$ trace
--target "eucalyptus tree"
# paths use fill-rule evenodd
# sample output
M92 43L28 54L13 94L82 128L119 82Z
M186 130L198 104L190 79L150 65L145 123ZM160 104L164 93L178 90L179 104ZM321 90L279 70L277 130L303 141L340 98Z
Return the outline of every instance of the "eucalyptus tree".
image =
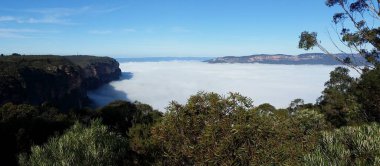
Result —
M299 48L309 50L315 47L320 48L323 52L339 61L349 67L362 74L362 69L372 69L379 64L380 34L380 1L376 0L326 0L325 4L329 7L336 6L340 8L340 11L334 14L332 20L336 26L335 32L339 37L339 41L347 47L350 52L343 51L346 50L338 47L336 43L332 41L341 53L344 53L352 56L340 57L327 50L317 38L317 32L311 32L305 31L300 34ZM357 63L358 59L355 58L354 54L357 54L366 59L367 62L363 63Z

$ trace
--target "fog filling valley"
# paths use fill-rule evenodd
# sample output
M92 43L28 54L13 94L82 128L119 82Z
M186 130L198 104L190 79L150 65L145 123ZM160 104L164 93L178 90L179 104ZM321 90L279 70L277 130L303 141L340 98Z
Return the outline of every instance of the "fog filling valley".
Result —
M315 103L316 99L320 96L324 87L324 83L329 79L329 73L337 66L311 65L280 65L258 64L210 64L202 62L188 61L170 61L166 62L131 62L121 63L120 67L123 72L122 78L89 93L90 98L93 99L98 106L102 106L117 99L133 101L138 101L149 104L154 108L164 112L170 101L175 101L184 104L190 96L195 94L200 91L210 92L214 92L225 95L229 92L238 92L243 95L251 98L256 106L263 103L269 103L278 108L286 108L293 99L300 98L304 99L306 104L307 102Z

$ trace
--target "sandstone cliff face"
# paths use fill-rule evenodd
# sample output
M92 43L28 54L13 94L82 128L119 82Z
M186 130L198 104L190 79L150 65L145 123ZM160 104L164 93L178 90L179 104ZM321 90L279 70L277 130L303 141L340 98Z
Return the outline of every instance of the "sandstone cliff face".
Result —
M57 56L22 56L18 57L0 57L0 105L9 102L18 104L23 103L36 105L45 104L51 104L65 110L73 108L81 108L88 102L87 91L98 87L113 80L118 79L121 74L118 62L112 58L104 57L82 56L69 56L65 57Z
M90 64L83 68L83 74L84 82L83 86L87 89L91 90L97 88L102 85L109 82L114 80L119 79L120 75L121 75L121 71L119 67L119 63L115 60L111 60L113 61Z

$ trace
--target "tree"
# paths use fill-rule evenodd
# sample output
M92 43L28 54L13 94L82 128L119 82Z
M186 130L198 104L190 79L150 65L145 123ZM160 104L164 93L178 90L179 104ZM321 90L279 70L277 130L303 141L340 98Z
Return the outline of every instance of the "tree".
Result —
M269 103L265 103L263 104L262 104L257 107L256 108L257 111L261 114L273 114L276 110L276 108L270 104Z
M32 147L30 156L22 155L20 157L20 165L71 165L120 165L128 146L128 142L118 134L108 131L106 126L102 125L99 120L94 120L89 127L87 127L77 122L72 128L68 130L61 136L50 139L49 142L41 146L36 146Z
M12 53L11 56L21 56L21 54L17 53Z
M380 122L380 69L378 66L376 69L366 72L362 74L358 83L357 84L355 94L359 103L361 103L364 112L368 120Z
M327 121L328 121L335 126L338 127L363 121L365 121L367 118L361 110L360 105L357 101L357 97L354 95L356 82L355 79L349 76L349 69L342 67L338 67L330 73L330 79L325 84L325 88L321 96L318 100L318 104L320 107L322 112L326 115Z
M288 110L292 113L300 109L300 107L304 105L304 100L302 99L297 98L299 99L295 99L292 101L291 102L288 108Z
M333 21L337 27L336 32L339 37L341 42L351 50L357 53L367 60L368 63L363 63L358 65L351 62L356 61L353 55L351 56L343 58L335 55L330 52L322 46L321 42L318 41L316 32L302 32L300 36L299 48L307 50L311 49L316 46L320 48L325 53L360 73L362 72L361 70L368 68L373 69L379 62L380 36L380 27L371 27L372 23L380 20L380 1L368 0L326 0L326 5L330 7L335 6L340 7L341 11L333 15ZM354 52L347 53L338 47L337 48L343 53L354 55ZM367 45L371 45L372 49L365 49ZM349 25L345 20L349 20ZM364 64L364 68L360 67ZM373 24L376 26L379 24Z
M357 81L355 87L348 88L351 92L341 91L347 87L337 86L331 86L326 88L321 101L322 109L329 110L328 117L338 126L346 124L352 115L363 119L361 121L380 121L380 96L378 95L380 92L379 82L380 74L379 70L380 66L379 56L380 50L380 29L379 25L380 15L380 1L370 0L327 0L326 5L330 7L336 6L342 9L332 17L336 27L336 32L339 37L341 43L345 45L351 51L348 53L337 47L342 53L350 56L343 58L331 53L323 47L321 43L317 38L317 33L313 32L302 32L300 36L299 47L308 50L314 47L318 47L328 55L332 56L345 65L358 72L361 76ZM359 54L365 61L361 62L352 55ZM347 81L344 77L336 77L338 80ZM342 75L347 71L341 71L336 73ZM358 106L361 106L360 111L353 111L358 109Z

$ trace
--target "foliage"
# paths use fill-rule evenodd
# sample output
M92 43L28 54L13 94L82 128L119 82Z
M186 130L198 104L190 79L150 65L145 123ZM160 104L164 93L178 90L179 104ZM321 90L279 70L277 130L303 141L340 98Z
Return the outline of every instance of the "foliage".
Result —
M141 165L142 164L150 165L154 160L155 153L157 152L155 145L153 145L151 138L151 127L161 118L162 114L158 111L153 109L151 106L137 102L133 103L125 101L116 101L109 104L98 111L99 115L98 117L102 118L103 124L109 126L111 130L116 132L127 138L128 138L130 151L128 153L126 160L131 164Z
M262 104L256 107L255 110L262 114L273 114L276 110L276 108L270 104L269 103L266 103Z
M357 98L354 93L355 92L356 80L349 76L349 69L341 67L337 67L335 70L330 73L330 79L325 83L325 87L326 87L322 93L322 95L319 99L318 104L320 106L321 110L326 116L327 120L333 125L338 127L359 122L366 121L366 117L361 110L360 104L357 102Z
M286 164L293 165L299 163L303 153L310 151L313 147L317 137L318 131L326 128L324 116L315 111L300 111L291 116L289 115L260 113L257 108L253 107L250 99L237 94L232 93L225 97L219 95L214 93L205 93L201 92L194 96L191 96L186 105L181 105L175 102L171 103L161 122L156 125L153 129L153 139L162 151L162 156L157 162L164 165L258 165Z
M113 59L108 57L84 56L86 55L76 56L66 56L44 55L29 55L21 56L20 54L14 53L13 56L4 56L0 61L0 75L8 75L12 74L12 71L16 71L23 68L29 68L45 70L46 72L54 70L54 67L65 66L75 66L84 67L92 64L103 63L109 63L111 64L117 62Z
M71 118L66 115L60 113L54 108L46 106L39 107L27 105L16 105L9 103L0 107L0 154L0 161L2 161L2 164L9 165L15 165L17 160L16 157L18 153L29 153L31 145L38 145L42 144L47 141L49 137L60 133L67 128L73 123Z
M299 98L297 99L295 99L292 101L291 102L289 105L290 106L286 109L288 109L290 113L293 113L300 109L301 109L301 106L302 108L304 104L304 100Z
M335 165L380 165L380 127L377 123L365 125L345 127L331 131L323 132L322 136L320 139L316 150L311 153L304 156L304 161L305 165L318 165L322 166Z
M374 69L366 72L362 74L357 86L356 89L355 93L358 98L358 103L359 101L362 105L363 109L366 116L370 121L375 121L380 122L380 70L379 66L378 66Z
M125 101L115 101L105 106L98 111L99 116L102 120L104 124L109 126L115 131L121 134L125 135L128 133L128 129L135 125L140 124L150 124L156 121L162 116L160 112L156 110L154 110L151 106L137 102L133 103Z
M127 147L127 141L119 135L108 131L106 126L102 125L99 120L94 120L88 128L78 122L61 136L50 139L48 143L42 146L33 146L32 148L30 157L20 156L20 164L23 165L117 165L121 163Z
M314 46L318 45L317 37L317 33L315 32L310 32L312 33L305 31L301 33L299 44L299 48L304 48L302 49L308 50L312 49Z
M380 35L380 28L377 23L380 19L380 1L366 0L326 0L326 5L330 7L337 6L342 10L334 14L333 21L336 26L336 34L340 37L340 41L351 50L353 50L367 60L368 63L356 64L351 62L356 61L353 56L344 58L339 57L332 54L321 45L318 41L316 32L302 32L300 36L299 47L308 50L315 46L317 46L324 52L344 64L361 73L361 70L375 66L379 63ZM349 54L353 54L352 52L348 53L344 52L342 48L338 48L342 53ZM367 47L368 44L372 47ZM360 66L366 66L363 68ZM370 48L372 49L365 49Z

